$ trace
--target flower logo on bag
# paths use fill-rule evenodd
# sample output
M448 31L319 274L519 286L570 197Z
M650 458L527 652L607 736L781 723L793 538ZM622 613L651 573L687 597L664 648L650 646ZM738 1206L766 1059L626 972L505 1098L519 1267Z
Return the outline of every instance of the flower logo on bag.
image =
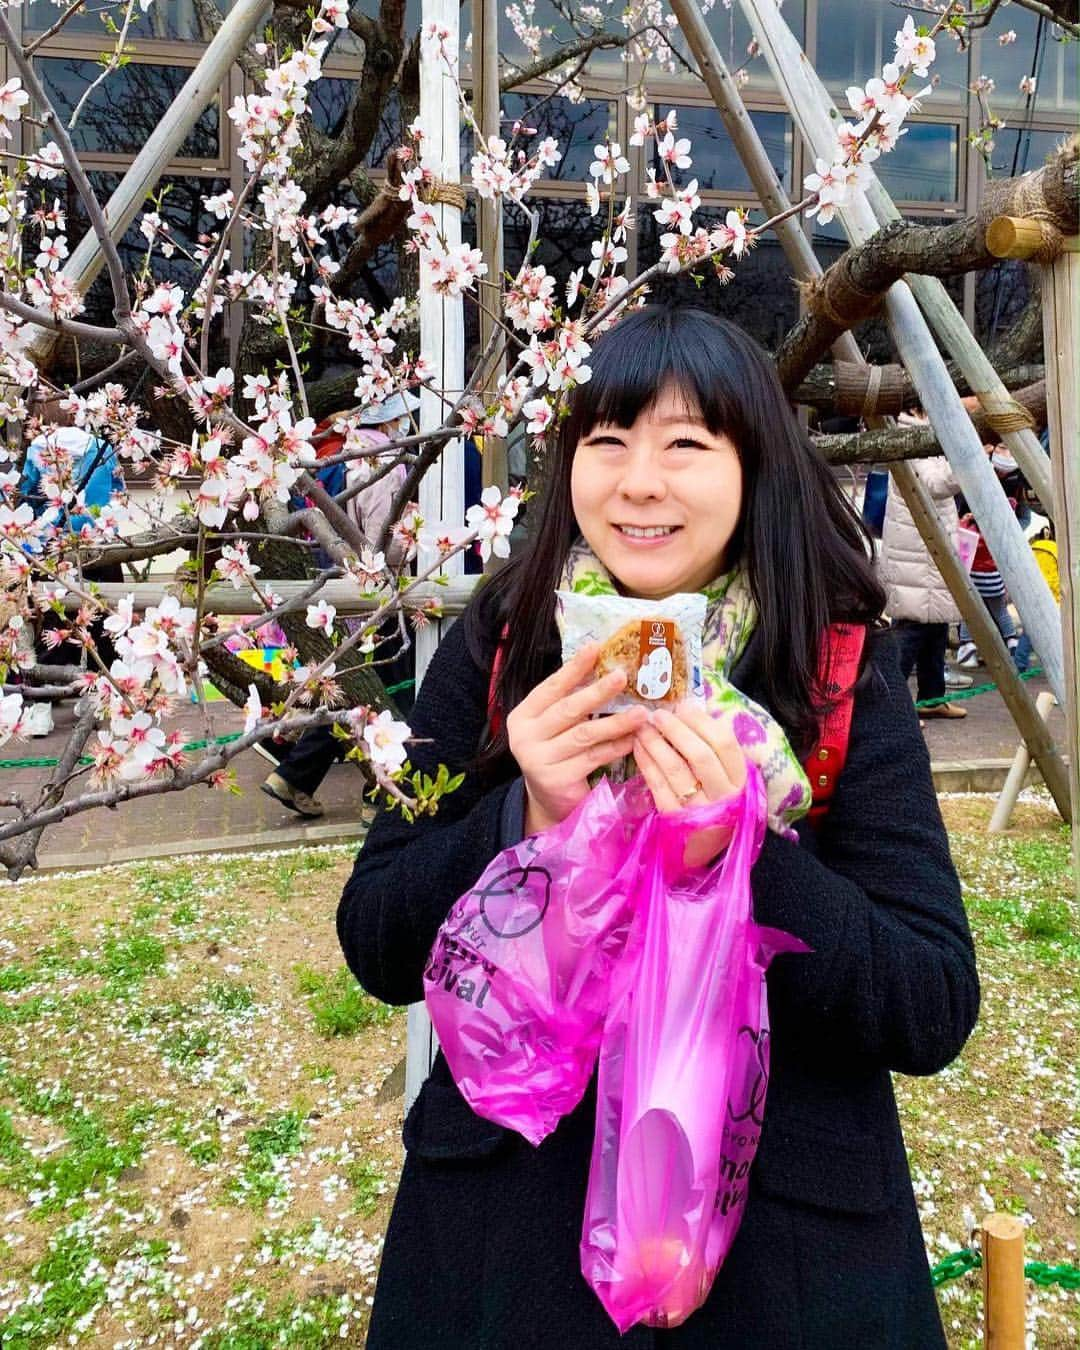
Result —
M750 1120L759 1127L763 1125L763 1112L768 1083L768 1060L769 1032L766 1028L756 1031L747 1026L740 1028L739 1035L749 1037L755 1048L757 1062L755 1071L748 1074L742 1086L745 1093L745 1100L740 1102L741 1109L737 1110L734 1098L728 1097L728 1112L734 1122Z
M513 867L491 879L484 888L474 892L479 899L481 917L485 925L494 936L509 939L521 937L535 929L543 919L550 902L551 876L547 870L539 866Z

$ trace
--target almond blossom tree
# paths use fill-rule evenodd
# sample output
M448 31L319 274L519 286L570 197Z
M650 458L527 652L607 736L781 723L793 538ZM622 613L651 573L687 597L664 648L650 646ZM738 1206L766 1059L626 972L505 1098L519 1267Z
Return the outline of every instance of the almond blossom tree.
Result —
M157 210L144 213L145 263L134 276L126 274L89 180L0 4L0 30L15 73L0 90L0 139L36 109L40 131L34 150L0 161L0 221L8 235L0 276L0 415L7 424L9 453L0 477L0 582L11 614L0 634L0 743L21 735L36 695L76 697L77 725L49 782L34 801L8 798L0 830L0 857L15 874L31 862L41 830L75 812L202 783L229 787L231 759L261 739L333 722L375 790L407 814L431 811L451 785L414 774L408 760L409 730L389 706L377 673L407 635L404 613L420 624L438 610L423 586L447 557L475 544L483 560L505 557L523 493L488 488L463 521L426 521L418 505L418 485L448 442L467 433L503 437L521 419L540 456L573 388L589 380L592 343L661 277L710 267L721 280L780 218L753 223L745 210L730 210L719 225L701 225L691 143L675 116L637 115L630 144L656 146L658 169L637 212L650 211L660 227L660 261L635 277L625 271L635 208L625 187L630 161L612 139L596 145L585 195L596 231L590 262L562 284L527 250L517 274L490 278L480 250L445 240L430 204L436 177L416 120L395 155L391 189L409 244L436 290L485 307L495 318L492 340L463 391L443 391L444 426L374 447L357 410L335 420L342 449L320 459L302 353L314 332L338 334L354 358L351 399L358 409L432 381L437 354L415 349L415 301L398 295L383 311L341 288L329 242L361 231L361 213L314 191L302 127L333 34L366 25L343 0L318 0L284 41L262 43L254 88L226 110L240 134L244 183L203 201L219 227L197 245L198 280L187 290L155 270L174 245ZM818 161L792 211L827 218L864 185L868 166L895 145L917 101L949 13L922 29L906 18L888 65L848 97L855 119L839 127L833 156ZM517 121L504 136L485 136L475 123L446 34L433 26L421 36L426 52L455 84L475 142L469 177L476 194L521 215L535 244L540 220L529 194L562 157L558 142ZM83 299L63 273L68 224L50 185L67 174L99 240L112 291L113 324L88 323ZM112 448L123 466L152 472L156 490L146 501L120 494L104 507L88 507L78 457L63 444L58 417ZM151 559L181 548L188 552L174 593L140 611L132 595L108 601L93 575L103 564ZM245 707L243 732L194 756L171 724L179 701L193 696L205 711L209 677ZM114 364L98 375L62 386L30 358L35 328L114 350ZM217 327L227 306L240 306L275 358L259 370L215 365ZM252 672L229 656L225 643L248 642L271 620L286 620L302 639L284 649L282 678ZM660 5L650 1L625 13L624 48L644 66L675 60ZM401 465L406 471L380 538L367 538L349 507L349 499ZM115 374L129 366L147 371L159 398L184 409L195 430L187 440L168 435ZM28 632L47 613L52 645L73 641L83 655L76 666L39 663ZM284 597L268 564L276 546L320 557ZM367 608L350 629L322 590L344 581ZM213 610L222 586L251 594L251 616L231 623ZM511 17L539 65L543 41L527 4L510 6ZM312 471L349 465L351 485L332 496ZM493 396L481 397L483 374L501 356L507 370ZM573 55L545 70L560 89L573 84ZM27 444L37 475L36 499L25 499ZM237 230L252 241L242 259L229 254ZM414 577L409 568L420 552L438 561ZM102 657L102 634L111 640L116 659Z

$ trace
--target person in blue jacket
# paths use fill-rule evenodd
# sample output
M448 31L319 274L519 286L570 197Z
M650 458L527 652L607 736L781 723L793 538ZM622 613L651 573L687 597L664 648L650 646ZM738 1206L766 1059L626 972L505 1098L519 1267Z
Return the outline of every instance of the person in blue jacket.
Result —
M74 424L70 413L57 402L51 402L42 410L46 425L27 447L18 489L21 499L30 504L37 517L51 511L53 524L63 532L77 533L94 520L95 513L127 490L114 445ZM50 451L64 450L71 460L70 477L75 496L67 506L51 506L42 480L49 474ZM120 563L106 563L83 567L85 580L115 582L123 581L123 569ZM43 702L35 705L29 733L34 736L47 736L53 727L52 705ZM80 664L82 646L69 640L46 652L49 661L65 664ZM91 630L99 655L107 668L117 657L110 637L99 621ZM44 628L58 627L62 621L50 612L44 619Z

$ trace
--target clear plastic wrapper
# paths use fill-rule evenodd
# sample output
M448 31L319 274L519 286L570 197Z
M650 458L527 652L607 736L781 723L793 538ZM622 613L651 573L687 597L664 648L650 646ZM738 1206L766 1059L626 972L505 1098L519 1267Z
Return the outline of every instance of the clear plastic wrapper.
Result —
M563 663L569 661L583 645L595 641L602 644L595 672L597 680L619 667L627 671L627 687L599 711L606 714L641 705L671 706L686 698L705 698L702 662L702 634L708 605L705 596L694 593L680 593L658 601L572 591L556 591L556 618L561 636Z

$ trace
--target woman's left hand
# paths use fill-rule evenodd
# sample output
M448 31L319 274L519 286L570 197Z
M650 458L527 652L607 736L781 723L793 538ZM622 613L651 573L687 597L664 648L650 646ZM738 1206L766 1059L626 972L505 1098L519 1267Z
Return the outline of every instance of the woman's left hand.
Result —
M674 712L658 709L651 712L650 721L635 734L634 756L660 814L673 814L688 807L726 800L738 794L746 782L746 760L727 719L715 719L699 704L684 701ZM686 866L701 866L710 862L730 843L731 827L712 827L696 831L689 837L684 858Z

